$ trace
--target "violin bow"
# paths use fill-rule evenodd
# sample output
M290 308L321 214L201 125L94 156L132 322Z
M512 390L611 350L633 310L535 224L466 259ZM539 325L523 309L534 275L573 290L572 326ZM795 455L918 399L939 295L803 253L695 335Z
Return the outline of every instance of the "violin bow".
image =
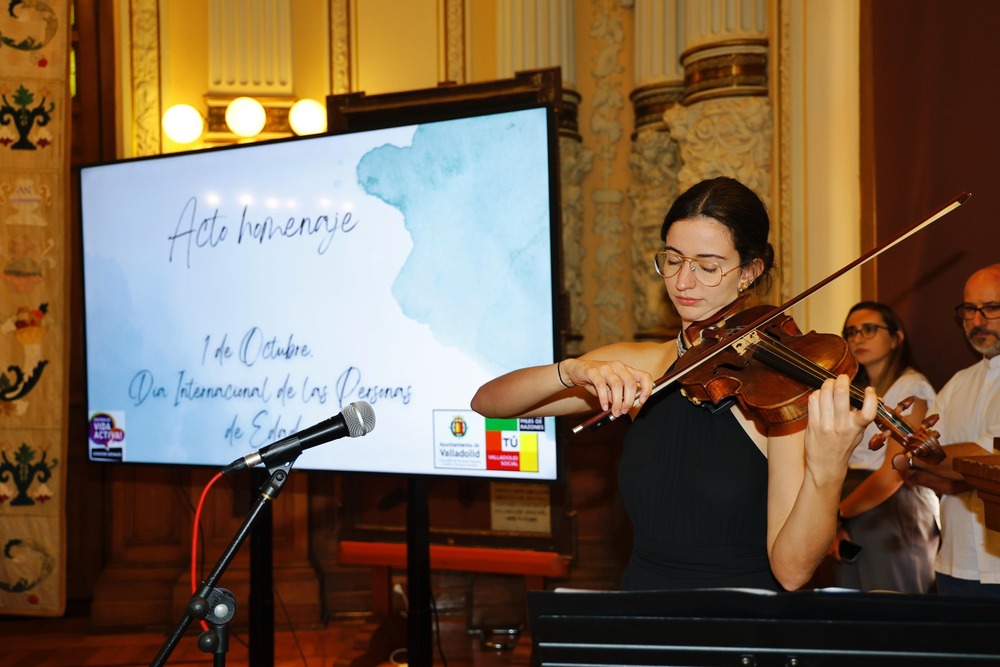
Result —
M768 323L780 314L804 300L844 274L866 263L920 231L966 202L973 195L967 191L956 196L925 219L910 226L881 245L877 246L820 281L752 322L743 329L743 333L718 344L716 349L704 355L701 359L680 369L665 374L655 381L651 395L670 385L678 378L697 368L740 340ZM572 433L577 434L586 428L593 431L616 419L609 411L605 411L572 428Z

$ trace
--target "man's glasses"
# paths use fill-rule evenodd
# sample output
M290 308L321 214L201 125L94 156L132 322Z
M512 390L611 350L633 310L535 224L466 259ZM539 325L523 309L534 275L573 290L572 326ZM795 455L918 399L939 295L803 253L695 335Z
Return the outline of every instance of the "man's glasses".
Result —
M977 312L981 314L986 320L991 320L1000 318L1000 303L988 303L978 307L969 303L963 303L955 307L956 314L961 320L970 321L974 319Z
M863 340L872 339L880 329L890 330L887 326L871 323L864 323L859 327L851 326L845 327L842 333L843 338L849 341L859 334Z
M722 281L725 275L740 268L739 266L724 272L720 265L713 261L700 258L687 257L671 251L661 250L654 257L654 267L658 274L665 278L674 277L680 270L684 262L688 263L689 269L698 281L708 287L718 286Z

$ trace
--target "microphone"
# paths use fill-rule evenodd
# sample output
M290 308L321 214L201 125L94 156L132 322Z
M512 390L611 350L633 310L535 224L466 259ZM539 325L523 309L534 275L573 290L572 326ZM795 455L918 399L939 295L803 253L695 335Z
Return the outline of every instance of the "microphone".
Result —
M221 470L224 475L261 464L267 465L273 463L283 464L289 459L299 455L301 451L346 436L353 438L367 434L374 428L375 422L374 410L369 403L362 401L349 404L340 414L266 446L244 457L237 459Z

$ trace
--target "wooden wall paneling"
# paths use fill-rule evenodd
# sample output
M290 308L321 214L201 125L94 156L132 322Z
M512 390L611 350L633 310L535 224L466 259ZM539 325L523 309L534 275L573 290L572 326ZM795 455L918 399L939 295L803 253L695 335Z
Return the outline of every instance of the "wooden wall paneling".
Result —
M111 528L109 561L94 590L91 618L94 627L147 626L173 625L180 618L191 594L190 556L193 509L213 471L196 468L136 467L112 470ZM273 502L273 549L276 625L289 623L300 626L318 623L321 618L319 579L309 557L307 479L294 472L280 494ZM238 475L218 481L207 496L202 518L201 576L210 573L244 521L250 508L250 475ZM234 593L239 609L234 626L246 625L250 588L249 538L240 548L217 585Z

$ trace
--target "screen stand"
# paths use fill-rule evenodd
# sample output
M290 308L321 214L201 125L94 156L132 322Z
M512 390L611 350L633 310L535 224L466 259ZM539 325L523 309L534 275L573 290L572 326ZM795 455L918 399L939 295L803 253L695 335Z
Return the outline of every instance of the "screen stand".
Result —
M249 634L249 667L274 667L274 632L273 539L273 505L268 503L261 511L250 535L249 608L248 628ZM265 468L254 466L250 471L251 498L261 489L271 475Z
M407 576L409 601L407 623L407 658L409 665L416 667L433 667L430 571L429 520L426 479L420 476L410 476L408 480L407 529Z

